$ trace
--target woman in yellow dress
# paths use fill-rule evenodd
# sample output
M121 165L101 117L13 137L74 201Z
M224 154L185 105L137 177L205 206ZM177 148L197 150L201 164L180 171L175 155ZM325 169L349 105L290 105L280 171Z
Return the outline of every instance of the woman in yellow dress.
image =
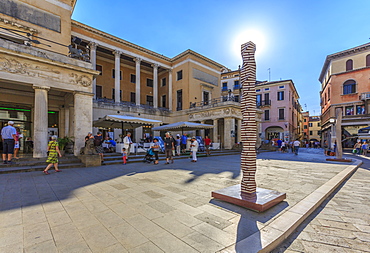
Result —
M57 139L57 135L56 137L55 135L51 137L51 140L48 145L48 157L46 161L48 163L49 163L45 170L42 172L47 175L50 174L48 171L54 164L54 166L56 172L60 172L62 171L58 169L58 154L60 158L62 156L59 149Z

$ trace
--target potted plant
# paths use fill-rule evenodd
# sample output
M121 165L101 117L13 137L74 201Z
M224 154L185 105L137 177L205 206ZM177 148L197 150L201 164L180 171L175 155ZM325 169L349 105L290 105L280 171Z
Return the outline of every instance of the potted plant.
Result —
M58 140L59 149L62 155L64 155L66 146L71 143L73 143L73 141L70 137L64 136L66 137L60 138Z

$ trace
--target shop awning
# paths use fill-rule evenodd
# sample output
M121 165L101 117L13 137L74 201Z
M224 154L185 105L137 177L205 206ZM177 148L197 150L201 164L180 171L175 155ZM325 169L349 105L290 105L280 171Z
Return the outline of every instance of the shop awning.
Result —
M157 131L172 131L181 130L182 132L185 130L189 131L193 130L204 129L209 129L214 127L213 125L197 123L193 122L179 122L171 124L156 127L152 128L152 130Z
M114 128L129 129L133 129L141 126L158 124L162 123L162 121L149 119L130 116L124 115L106 115L104 117L94 121L93 124L94 127L107 128Z

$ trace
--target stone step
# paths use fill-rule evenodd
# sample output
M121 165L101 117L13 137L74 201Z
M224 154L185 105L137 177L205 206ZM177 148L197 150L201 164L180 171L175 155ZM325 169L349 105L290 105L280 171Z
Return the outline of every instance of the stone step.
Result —
M45 161L43 165L25 166L16 166L12 167L0 168L0 174L16 173L25 172L42 171L46 168L47 164L46 165ZM84 167L84 163L83 165L80 161L79 163L72 163L62 164L58 164L58 168L61 170L71 168ZM55 169L51 168L51 172Z

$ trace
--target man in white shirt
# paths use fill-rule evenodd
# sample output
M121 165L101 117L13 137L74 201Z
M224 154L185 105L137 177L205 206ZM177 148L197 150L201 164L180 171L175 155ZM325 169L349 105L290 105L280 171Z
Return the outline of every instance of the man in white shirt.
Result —
M125 136L123 140L124 144L124 147L127 153L126 158L127 161L130 153L130 150L132 142L131 138L131 134L129 131L126 136Z
M198 149L199 145L195 137L194 137L191 139L192 143L191 141L190 149L192 153L192 160L193 158L192 162L197 162L197 154L196 156Z
M297 139L293 142L294 150L295 155L298 155L298 150L300 146L300 141Z

